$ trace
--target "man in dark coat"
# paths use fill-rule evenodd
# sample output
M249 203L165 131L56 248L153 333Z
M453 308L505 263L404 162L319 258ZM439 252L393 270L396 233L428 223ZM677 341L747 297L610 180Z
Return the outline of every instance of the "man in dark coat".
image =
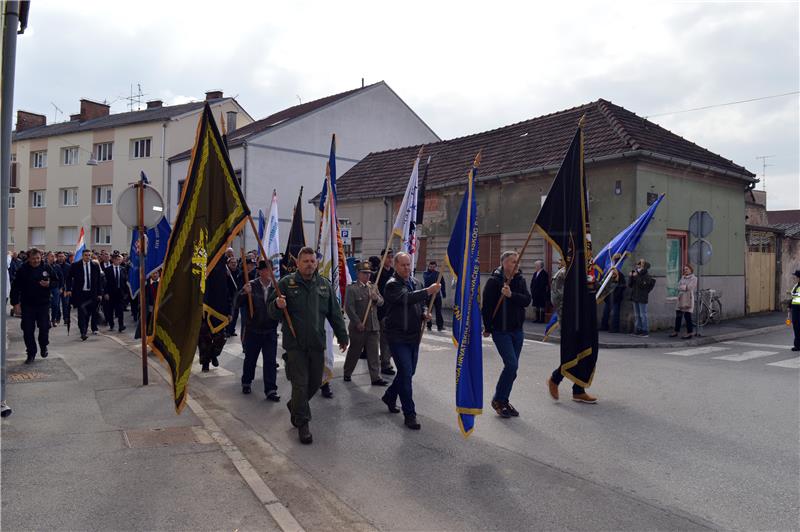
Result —
M241 382L243 394L251 394L251 385L254 378L259 355L263 356L262 364L264 391L267 400L275 402L280 401L280 397L277 393L277 371L276 367L277 345L277 329L279 321L272 319L269 315L267 302L270 294L274 289L271 285L271 272L272 265L261 259L257 267L257 278L244 285L238 296L243 301L242 312L249 313L248 297L253 301L253 316L248 318L246 334L243 339L245 357Z
M442 299L446 297L445 281L443 275L440 280L436 261L430 261L427 269L423 275L423 282L425 289L438 281L441 283L441 291L434 296L434 305L436 320L437 330L442 331L444 327L444 321L442 313ZM432 330L432 320L427 322L427 326L428 330ZM429 299L428 304L431 303Z
M28 261L18 268L10 292L10 303L21 316L21 323L27 355L26 364L31 364L37 353L37 339L34 332L38 326L38 344L42 358L46 358L48 354L47 347L49 343L51 282L55 282L55 273L51 266L42 261L41 251L33 247L27 254Z
M97 306L102 299L103 291L103 280L99 265L91 259L92 254L91 250L84 250L81 261L72 264L66 283L67 291L65 295L70 298L72 305L77 309L79 330L81 334L81 340L86 341L90 321L93 334L97 334L98 326Z
M128 276L127 271L122 264L122 256L118 254L113 256L112 261L112 265L105 269L105 292L104 299L107 301L111 320L109 324L110 330L114 330L114 318L116 318L118 323L118 331L123 332L126 328L124 324L124 309L126 296L130 293L130 289L128 285Z
M538 259L534 264L534 270L530 284L530 293L532 300L532 305L535 312L534 323L545 323L545 313L547 304L550 300L550 290L548 273L544 268L544 262Z
M639 259L634 270L630 272L628 284L631 290L630 296L633 303L635 319L635 336L645 337L649 337L649 328L647 307L650 293L655 285L655 279L651 277L649 273L650 263L643 259Z

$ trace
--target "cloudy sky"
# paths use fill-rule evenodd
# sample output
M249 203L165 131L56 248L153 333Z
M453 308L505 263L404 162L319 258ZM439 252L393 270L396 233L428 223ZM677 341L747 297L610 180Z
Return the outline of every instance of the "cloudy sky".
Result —
M140 84L145 98L177 103L203 98L205 89L221 89L236 98L256 119L286 107L360 86L362 76L369 83L384 80L444 139L482 131L603 98L627 108L761 175L762 167L756 156L771 155L766 171L769 209L800 209L800 97L799 2L547 2L421 2L201 1L126 2L33 0L28 31L19 39L15 107L48 114L48 123L54 119L54 102L66 114L77 113L79 97L112 102L112 113L125 111L131 84ZM677 111L784 94L790 95L684 113Z

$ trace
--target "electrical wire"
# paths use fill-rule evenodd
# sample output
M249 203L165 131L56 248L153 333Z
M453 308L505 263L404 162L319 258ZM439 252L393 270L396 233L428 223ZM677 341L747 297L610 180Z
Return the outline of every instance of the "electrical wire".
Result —
M690 112L710 109L720 107L752 102L788 96L800 94L800 90L784 93L754 98L743 100L710 105L694 108L677 111L667 112L647 115L643 117L646 119L663 116Z

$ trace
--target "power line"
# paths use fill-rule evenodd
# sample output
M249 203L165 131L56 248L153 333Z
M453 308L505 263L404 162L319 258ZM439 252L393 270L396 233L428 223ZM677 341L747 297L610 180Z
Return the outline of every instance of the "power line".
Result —
M710 105L694 108L677 111L667 112L644 116L645 119L669 115L678 114L715 108L764 100L800 94L799 90L790 92L773 95L759 97L743 100Z

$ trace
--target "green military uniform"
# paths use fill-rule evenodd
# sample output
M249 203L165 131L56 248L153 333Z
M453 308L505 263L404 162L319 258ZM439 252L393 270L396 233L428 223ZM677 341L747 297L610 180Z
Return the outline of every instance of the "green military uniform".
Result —
M288 314L291 318L296 336L292 334L281 310L275 303L277 292L271 292L268 301L268 312L271 318L282 321L282 344L287 353L287 374L292 385L292 392L289 406L293 425L302 426L311 420L309 401L321 386L324 366L324 352L326 345L325 320L328 320L339 343L348 344L348 336L341 309L329 281L315 273L309 281L303 279L299 272L294 272L280 279L278 284L281 294L286 298Z
M383 306L384 300L377 290L377 286L372 285L376 298L373 304L369 304L371 297L369 286L356 281L347 287L345 301L345 311L349 318L349 333L351 342L347 353L343 372L345 377L350 377L357 364L363 349L366 348L369 373L373 383L381 379L380 374L379 345L380 324L377 315L377 307ZM358 330L358 326L361 322L369 306L370 310L365 323L363 332Z
M563 295L566 272L566 268L562 267L556 273L553 277L551 285L551 300L556 310L558 317L558 321L560 322L562 311Z

